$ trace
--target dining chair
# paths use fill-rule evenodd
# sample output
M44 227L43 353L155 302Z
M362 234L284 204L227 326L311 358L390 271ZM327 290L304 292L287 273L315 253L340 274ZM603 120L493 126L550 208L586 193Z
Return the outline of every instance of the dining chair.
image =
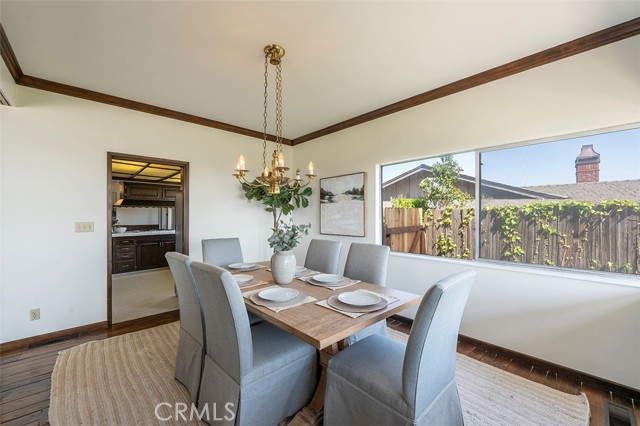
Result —
M376 244L358 243L352 243L349 249L346 261L343 275L349 278L363 281L385 287L388 261L390 250L389 246ZM361 340L374 333L386 335L386 321L382 320L348 337L346 340L349 345Z
M243 262L243 256L239 238L225 238L203 239L202 244L203 262L209 264L224 268L230 264ZM258 324L262 322L261 318L251 313L247 312L252 325Z
M309 245L305 260L304 266L310 270L331 274L337 274L338 270L341 247L342 243L338 241L319 239L312 239Z
M243 262L243 256L239 238L215 238L213 239L203 239L202 244L203 262L221 267L225 267L233 263L239 263Z
M198 262L192 262L192 269L196 285L201 297L206 334L206 351L198 407L218 407L220 425L277 425L284 419L300 410L310 399L315 389L317 361L315 348L270 324L265 323L251 327L246 316L243 297L238 286L229 272L218 267Z
M464 308L476 274L472 271L465 271L450 276L438 282L427 291L419 307L406 345L384 336L372 335L339 352L330 359L328 364L324 412L324 424L328 426L337 425L385 424L390 425L435 425L456 426L463 425L463 417L455 377L456 353L459 328Z
M185 386L189 392L193 403L197 402L200 385L201 372L204 356L204 338L203 319L201 313L201 307L199 295L192 275L190 265L192 261L188 256L175 252L169 252L165 254L176 286L180 315L180 325L175 372L175 378Z

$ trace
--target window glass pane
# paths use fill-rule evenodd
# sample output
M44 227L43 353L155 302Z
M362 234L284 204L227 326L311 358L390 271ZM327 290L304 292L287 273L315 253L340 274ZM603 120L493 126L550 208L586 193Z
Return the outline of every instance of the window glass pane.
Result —
M497 150L481 154L482 171L480 229L480 258L571 268L638 274L638 260L640 245L638 226L640 207L640 129L627 130L533 145Z
M472 151L465 153L395 164L382 167L382 194L385 243L390 246L392 251L472 259L474 251L474 239L475 155Z

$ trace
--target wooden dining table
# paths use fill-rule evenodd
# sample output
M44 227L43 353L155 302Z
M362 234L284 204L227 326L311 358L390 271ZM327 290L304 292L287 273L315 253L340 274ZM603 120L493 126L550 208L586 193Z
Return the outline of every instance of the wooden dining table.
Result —
M276 312L253 302L248 298L244 298L245 305L249 311L290 334L311 345L320 351L320 365L321 371L320 380L312 401L299 412L288 426L311 425L321 424L323 415L324 394L326 379L326 368L331 357L346 346L346 338L365 328L419 303L423 296L365 282L361 282L344 288L333 290L329 288L313 285L299 279L294 279L292 283L281 286L287 288L294 288L318 300ZM359 289L369 290L382 295L394 297L398 300L377 311L366 313L354 319L346 315L316 304L342 292L350 292ZM266 284L240 289L244 293L262 289L276 285L268 268L261 268L253 271L240 273L252 275ZM259 263L266 266L268 262Z

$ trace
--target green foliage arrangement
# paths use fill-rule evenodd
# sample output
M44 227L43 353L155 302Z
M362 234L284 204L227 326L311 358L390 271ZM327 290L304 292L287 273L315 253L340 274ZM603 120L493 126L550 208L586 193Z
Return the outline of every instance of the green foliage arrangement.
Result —
M278 227L273 228L273 234L268 239L269 246L277 251L288 251L294 249L299 243L303 235L308 235L311 224L303 225L295 225L292 220L288 223L281 221Z
M301 188L298 186L291 189L281 187L279 194L269 194L267 186L259 185L255 179L252 183L255 187L250 186L246 184L242 184L242 188L246 199L260 201L265 207L265 211L272 213L273 217L274 229L278 228L283 215L287 216L296 208L306 208L309 204L309 198L313 193L311 187Z

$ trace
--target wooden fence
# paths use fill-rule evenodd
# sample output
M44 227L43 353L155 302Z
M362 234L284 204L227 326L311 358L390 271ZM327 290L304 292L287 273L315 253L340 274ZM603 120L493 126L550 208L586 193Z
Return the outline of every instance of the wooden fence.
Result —
M629 207L614 209L611 213L586 215L575 208L565 208L542 219L528 217L522 212L517 213L517 226L506 232L503 221L495 211L483 209L480 216L480 258L532 264L551 265L573 268L640 274L640 253L639 214ZM475 240L475 222L472 209L431 210L424 215L422 209L412 208L406 209L384 208L386 244L394 251L473 259Z
M473 209L432 210L424 215L423 210L418 208L399 209L393 208L384 208L386 244L390 246L391 250L400 252L437 255L461 258L473 258L475 224L473 220Z

